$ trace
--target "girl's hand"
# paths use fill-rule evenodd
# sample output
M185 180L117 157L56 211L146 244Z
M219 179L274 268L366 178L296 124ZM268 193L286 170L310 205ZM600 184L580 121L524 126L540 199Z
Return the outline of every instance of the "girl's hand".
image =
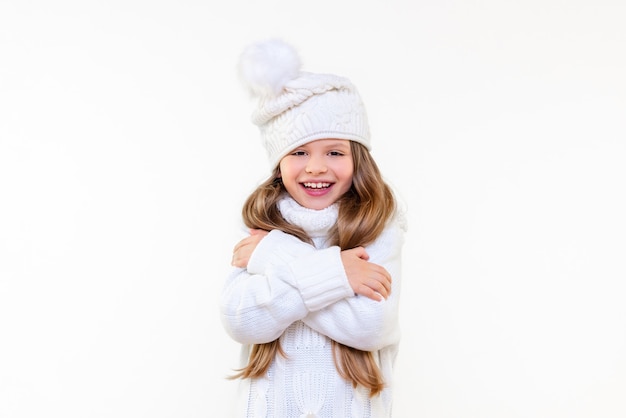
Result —
M251 229L250 232L251 235L241 240L240 242L236 244L233 250L233 255L231 265L242 268L246 268L250 258L254 250L258 244L268 233L268 231L257 229Z
M389 296L391 289L391 275L381 266L367 261L369 256L363 247L357 247L352 249L341 251L341 257L347 277L352 288L355 293L367 297L376 301L381 301Z

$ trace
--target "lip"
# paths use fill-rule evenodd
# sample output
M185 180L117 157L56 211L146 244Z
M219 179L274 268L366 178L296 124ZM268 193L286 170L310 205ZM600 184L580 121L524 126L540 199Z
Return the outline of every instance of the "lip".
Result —
M328 193L332 190L334 186L334 182L320 181L307 181L299 183L301 187L307 195L312 196L322 196ZM308 187L304 185L310 183L326 185L329 185L325 187Z

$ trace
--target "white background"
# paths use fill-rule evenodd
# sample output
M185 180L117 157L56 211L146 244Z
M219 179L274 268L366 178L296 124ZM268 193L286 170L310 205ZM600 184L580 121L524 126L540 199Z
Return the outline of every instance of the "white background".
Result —
M402 298L403 339L397 365L395 417L456 418L626 417L626 198L626 112L625 5L621 1L496 0L474 1L217 1L181 0L34 1L2 0L0 4L0 418L44 417L187 418L227 416L234 384L223 379L237 363L238 346L227 337L219 321L217 300L239 232L239 212L243 199L270 171L255 128L249 121L252 103L235 76L238 53L249 43L278 35L300 49L306 70L347 75L359 88L370 113L375 157L391 184L398 189L409 209Z

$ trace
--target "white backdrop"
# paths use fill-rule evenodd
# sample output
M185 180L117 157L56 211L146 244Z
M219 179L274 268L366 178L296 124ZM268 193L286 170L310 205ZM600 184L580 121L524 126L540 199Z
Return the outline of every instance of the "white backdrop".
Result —
M0 6L0 418L46 417L190 418L227 416L234 384L223 379L237 363L237 345L228 339L219 322L217 299L239 231L239 210L244 198L269 171L256 129L249 121L252 105L235 75L236 58L247 43L278 35L298 47L307 70L346 75L357 84L369 110L375 155L384 173L408 204L410 229L406 244L401 315L404 335L397 365L396 417L565 418L626 416L626 238L626 158L625 7L623 2L535 0L487 1L245 1L211 2L195 0L1 1Z

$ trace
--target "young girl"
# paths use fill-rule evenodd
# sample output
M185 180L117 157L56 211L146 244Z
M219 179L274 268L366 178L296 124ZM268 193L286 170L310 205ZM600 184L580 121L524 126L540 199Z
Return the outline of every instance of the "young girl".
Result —
M303 72L298 55L290 45L277 39L249 46L240 57L240 72L252 92L260 98L252 120L259 127L273 172L246 200L241 214L251 233L234 247L232 262L233 272L226 280L221 299L221 317L227 333L243 347L243 363L234 378L242 378L242 417L391 417L393 367L399 343L398 308L400 290L401 256L405 226L392 190L385 182L370 152L370 135L365 109L358 93L349 80L335 75Z

